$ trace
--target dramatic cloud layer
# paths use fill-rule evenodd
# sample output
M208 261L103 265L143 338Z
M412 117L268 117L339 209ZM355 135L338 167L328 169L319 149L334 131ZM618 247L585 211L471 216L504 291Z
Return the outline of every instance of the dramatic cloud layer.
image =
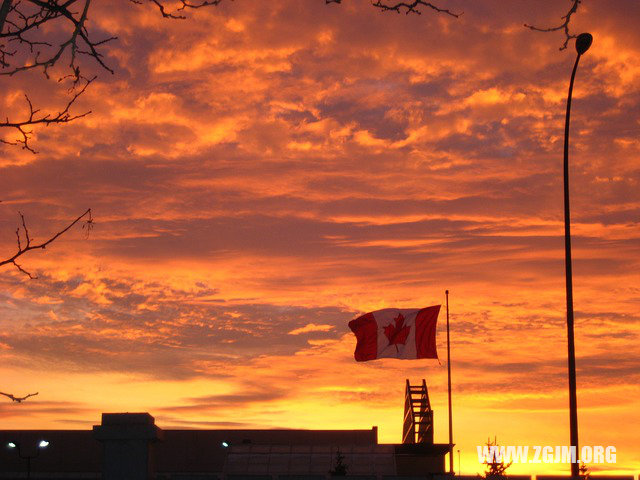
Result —
M455 436L466 474L480 471L474 447L495 434L502 444L561 445L568 443L562 206L562 151L565 101L574 50L559 51L563 34L530 32L522 24L553 26L566 11L554 2L456 1L450 7L465 14L457 19L426 10L421 16L378 12L366 2L344 0L341 6L321 2L239 0L196 11L188 21L169 21L150 6L94 2L90 28L120 37L105 51L115 76L102 71L75 108L94 113L67 126L35 128L33 143L39 154L0 146L0 258L15 251L15 231L22 211L32 236L42 240L91 206L96 224L90 233L76 227L45 250L24 257L21 265L39 276L35 281L5 266L0 273L0 390L16 393L41 392L22 404L0 404L3 428L84 428L97 422L102 411L150 411L163 427L229 427L365 428L379 424L382 441L399 442L405 378L427 379L436 415L436 441L446 442L446 368L434 361L356 363L347 322L359 313L385 307L420 307L444 302L444 289L451 289ZM612 3L585 1L571 21L573 32L590 31L595 39L578 70L572 116L571 191L581 444L617 446L619 463L592 469L635 473L640 466L637 401L640 381L640 275L640 35L636 26L640 5L632 0ZM44 110L64 103L65 87L34 73L2 79L0 109L10 114L24 108L24 91ZM440 318L438 348L445 359L444 318ZM541 465L538 472L565 472L565 465ZM527 464L513 473L532 473Z

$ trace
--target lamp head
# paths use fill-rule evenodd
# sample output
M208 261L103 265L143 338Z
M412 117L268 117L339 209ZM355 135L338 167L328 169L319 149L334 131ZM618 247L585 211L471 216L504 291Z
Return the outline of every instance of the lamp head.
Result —
M50 442L46 440L41 440L38 445L39 448L47 448L45 447L49 446Z
M577 53L580 55L584 54L590 47L592 43L593 39L592 35L588 33L583 33L578 35L576 39L576 43L575 44Z
M7 445L7 447L12 449L17 447L16 443L12 442L8 442Z

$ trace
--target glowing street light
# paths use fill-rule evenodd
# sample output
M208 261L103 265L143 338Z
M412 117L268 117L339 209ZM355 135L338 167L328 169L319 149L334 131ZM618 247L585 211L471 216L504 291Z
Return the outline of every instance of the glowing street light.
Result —
M577 409L576 376L574 336L574 322L572 276L569 195L569 167L568 160L570 111L573 86L578 63L581 57L591 46L593 39L592 35L588 33L581 33L576 39L576 47L577 55L571 76L567 101L564 142L564 216L565 238L565 266L566 288L567 329L568 339L568 360L570 419L570 445L576 449L576 456L579 456ZM571 476L579 479L579 463L571 463Z
M30 479L31 469L31 460L38 457L41 450L49 446L50 442L43 439L37 445L34 455L23 455L21 451L21 446L19 442L13 442L11 441L7 443L7 447L11 449L16 449L19 457L23 459L27 460L27 479Z

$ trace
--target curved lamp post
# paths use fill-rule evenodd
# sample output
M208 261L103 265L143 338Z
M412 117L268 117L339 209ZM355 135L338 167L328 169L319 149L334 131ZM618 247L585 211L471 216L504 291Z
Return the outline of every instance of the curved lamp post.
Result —
M19 442L8 442L7 447L11 449L16 449L19 457L27 460L27 479L30 479L31 469L31 460L38 457L40 453L41 449L46 448L50 443L46 440L41 440L38 444L35 451L36 453L33 455L23 455L21 451L21 447Z
M565 238L565 264L568 349L569 390L570 422L570 445L575 448L577 458L579 456L577 409L576 377L574 335L574 322L572 276L570 221L569 194L569 169L568 160L570 115L572 92L576 72L580 58L591 46L593 38L590 33L581 33L576 39L576 47L577 55L571 76L568 94L565 124L564 147L564 216ZM579 478L579 463L571 463L571 477Z

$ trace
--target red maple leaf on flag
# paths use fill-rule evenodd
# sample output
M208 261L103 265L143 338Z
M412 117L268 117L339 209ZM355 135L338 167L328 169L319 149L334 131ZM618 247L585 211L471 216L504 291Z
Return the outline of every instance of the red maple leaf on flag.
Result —
M389 345L395 345L398 352L399 350L397 345L400 344L406 345L405 344L410 331L410 326L404 326L405 317L400 313L398 313L398 316L394 319L395 325L392 323L384 327L384 333L389 341Z

